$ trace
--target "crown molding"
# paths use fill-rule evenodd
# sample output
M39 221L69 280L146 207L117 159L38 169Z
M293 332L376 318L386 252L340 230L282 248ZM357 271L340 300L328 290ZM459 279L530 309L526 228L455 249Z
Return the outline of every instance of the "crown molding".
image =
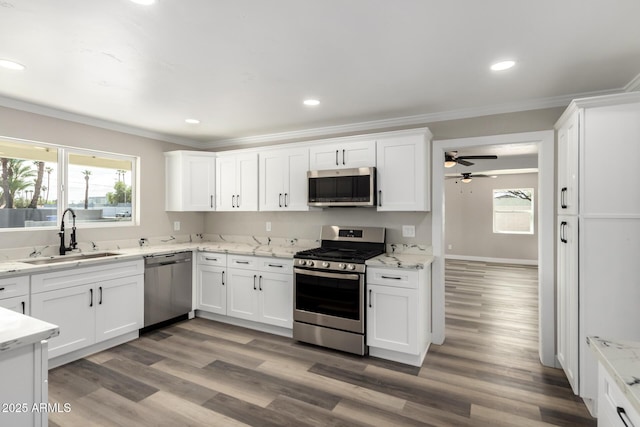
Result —
M577 98L590 97L613 94L622 92L624 88L611 91L598 91L544 98L512 103L508 103L431 113L340 125L314 128L302 130L210 141L202 145L207 148L212 149L291 141L335 136L341 134L350 134L358 132L367 133L378 130L394 128L402 128L428 125L430 123L451 120L463 119L484 116L558 107L566 107L573 100Z
M8 97L0 96L0 106L5 107L49 117L68 121L132 135L153 139L201 149L203 144L194 140L174 136L126 125L67 111L23 101Z

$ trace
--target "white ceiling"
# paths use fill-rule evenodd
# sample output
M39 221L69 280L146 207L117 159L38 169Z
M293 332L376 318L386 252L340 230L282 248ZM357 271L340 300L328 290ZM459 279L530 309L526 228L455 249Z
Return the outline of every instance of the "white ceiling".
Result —
M374 121L371 127L501 111L521 110L566 105L571 98L587 94L617 92L640 86L636 77L640 71L640 0L538 0L534 1L488 0L158 0L154 6L142 6L123 0L0 0L0 58L13 59L28 67L21 72L0 69L0 104L52 114L60 110L72 118L88 117L177 142L235 140L239 138ZM518 65L505 73L488 70L492 61L514 58ZM302 106L303 98L317 97L322 103L314 108ZM185 124L184 118L200 118L200 125Z

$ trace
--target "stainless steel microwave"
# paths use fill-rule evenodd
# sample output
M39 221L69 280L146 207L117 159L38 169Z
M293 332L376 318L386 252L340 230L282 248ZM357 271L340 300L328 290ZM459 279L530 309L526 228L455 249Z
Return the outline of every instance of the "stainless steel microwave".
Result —
M361 168L339 169L308 171L307 175L308 183L308 205L316 207L376 207L376 171L375 167L363 167Z

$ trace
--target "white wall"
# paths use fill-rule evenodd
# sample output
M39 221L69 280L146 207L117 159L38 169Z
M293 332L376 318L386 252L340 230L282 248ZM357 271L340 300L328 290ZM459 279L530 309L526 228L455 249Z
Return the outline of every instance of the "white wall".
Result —
M164 152L184 148L177 145L155 140L21 111L8 108L0 107L0 136L10 137L69 146L86 148L140 157L140 185L139 189L141 209L140 226L95 228L83 225L78 227L78 238L79 242L94 241L104 241L168 235L174 234L172 221L181 221L181 230L178 234L202 233L204 226L204 215L200 213L168 213L164 211ZM18 231L0 231L0 249L59 244L56 230L20 230Z
M497 178L477 178L466 184L456 179L449 179L445 181L445 255L460 258L483 258L497 260L527 261L533 263L537 263L538 253L538 226L534 224L534 234L505 234L493 233L493 204L492 193L494 189L524 188L534 188L534 208L537 208L538 182L538 173L533 173L519 174L497 175ZM538 219L536 214L534 221Z

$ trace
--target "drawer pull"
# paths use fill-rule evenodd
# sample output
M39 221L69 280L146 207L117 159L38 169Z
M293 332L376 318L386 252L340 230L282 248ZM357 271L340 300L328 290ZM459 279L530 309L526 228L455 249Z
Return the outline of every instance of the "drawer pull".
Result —
M616 411L618 415L622 421L625 426L626 427L634 427L633 424L626 413L625 409L621 407L617 406Z
M25 314L26 316L26 305L25 301L23 301L21 302L22 308L22 314Z
M269 267L274 267L281 268L285 267L282 265L272 264L268 264Z
M381 278L384 279L400 280L402 279L401 277L393 276L388 276L382 275Z
M0 287L0 291L4 291L5 289L5 287L2 287L1 289Z
M234 262L238 264L249 264L249 261L245 261L235 260Z
M216 258L209 258L205 257L205 260L208 261L218 261L218 259Z

